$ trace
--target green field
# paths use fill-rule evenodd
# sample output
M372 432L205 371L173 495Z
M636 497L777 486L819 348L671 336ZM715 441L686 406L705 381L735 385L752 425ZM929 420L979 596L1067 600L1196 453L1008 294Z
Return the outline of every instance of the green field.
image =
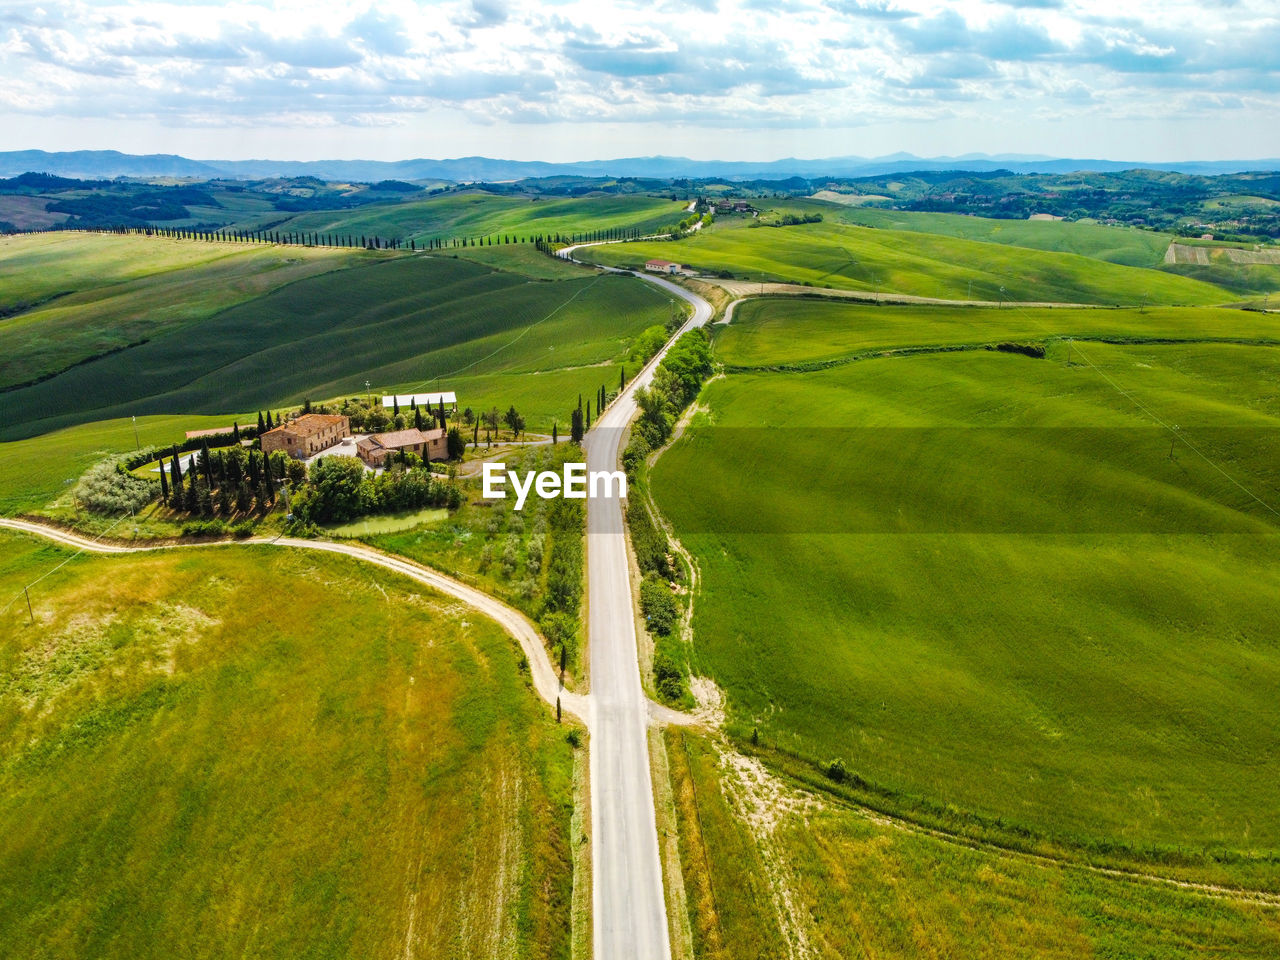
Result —
M745 738L755 726L775 762L812 771L842 757L865 802L964 832L1079 856L1126 859L1280 890L1280 825L1269 790L1280 774L1280 654L1276 648L1280 549L1279 349L1216 343L1058 344L1042 359L985 350L892 356L807 372L733 373L704 389L706 410L651 472L655 498L702 569L690 659L728 691L734 735ZM762 360L772 342L791 363L885 342L901 345L913 326L921 344L935 344L1008 321L950 309L882 308L771 302L720 334L721 357ZM1058 334L1116 317L1118 333L1223 335L1227 319L1218 311L1125 313L1057 310L1042 318ZM1273 319L1239 313L1239 330L1275 338ZM1180 428L1177 442L1145 410Z
M90 466L112 454L126 453L141 447L182 442L185 430L208 429L230 426L230 418L201 416L151 416L137 418L137 440L133 423L127 419L101 421L62 429L39 437L0 443L0 512L7 515L46 508L57 502L67 502L74 483Z
M481 192L462 192L391 204L372 205L352 210L328 211L300 214L274 229L372 235L418 241L476 238L504 234L515 234L525 241L538 234L568 234L633 226L645 230L675 224L686 215L682 212L688 202L634 195L563 199L540 197L497 196Z
M579 391L591 395L600 384L617 382L616 368L601 373L588 368L622 360L638 332L669 317L668 298L634 278L576 272L575 279L547 282L453 258L418 256L374 262L305 280L175 329L154 333L149 339L5 396L6 416L0 439L37 435L76 423L147 414L247 412L314 399L364 394L367 379L374 390L457 389L461 404L478 410L495 404L505 409L519 393L530 428L549 428L554 417L565 418Z
M803 936L809 955L831 960L853 957L957 957L1008 960L1024 958L1147 957L1174 960L1220 955L1261 960L1280 952L1280 919L1276 907L1209 897L1193 891L1116 878L985 849L973 849L877 821L827 800L817 805L786 782L762 790L725 767L714 744L692 733L672 732L665 736L680 836L680 853L694 954L706 960L789 955ZM790 910L780 906L777 890L785 891ZM753 819L743 819L742 811L757 811Z
M569 956L572 879L570 836L572 751L546 707L530 692L516 644L492 624L391 573L343 558L261 547L229 547L124 557L75 559L32 590L36 624L28 626L25 603L0 618L0 942L28 957L174 957ZM68 556L59 549L6 533L0 541L0 589L5 597Z
M834 210L825 204L821 208L825 215L846 223L897 231L912 231L970 240L991 242L1040 250L1069 253L1124 265L1154 268L1161 263L1172 237L1166 234L1132 228L1080 222L997 219L944 213L887 210L870 207L858 207Z
M1087 303L1113 305L1222 303L1233 299L1229 292L1212 285L1158 271L1120 265L1070 253L1048 251L905 230L876 229L837 222L834 215L822 222L784 227L752 227L750 219L721 219L711 228L679 242L640 242L583 249L581 258L608 265L638 265L652 257L675 260L704 272L728 274L738 279L798 283L836 288L962 300Z
M376 256L365 252L170 240L136 235L68 234L0 238L0 390L46 377L83 362L148 340L187 336L200 329L219 311L304 279L352 265Z
M728 368L759 368L811 367L874 355L880 351L934 347L981 346L1007 341L1044 343L1069 337L1085 340L1140 341L1162 339L1191 341L1224 340L1280 345L1280 322L1263 313L1226 308L1029 308L921 307L901 305L865 306L813 299L765 298L746 301L735 308L733 322L719 331L716 342L718 356Z

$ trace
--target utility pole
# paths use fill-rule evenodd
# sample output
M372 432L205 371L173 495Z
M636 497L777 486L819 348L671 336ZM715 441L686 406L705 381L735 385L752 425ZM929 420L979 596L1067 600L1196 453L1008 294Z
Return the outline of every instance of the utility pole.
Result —
M372 409L372 396L371 392L370 381L366 378L365 384L369 407Z
M140 449L140 441L136 421L136 415L132 415L131 418L135 436L135 449Z
M31 603L29 595L29 587L24 589L24 594L28 605L29 615L31 625L34 625L34 617Z

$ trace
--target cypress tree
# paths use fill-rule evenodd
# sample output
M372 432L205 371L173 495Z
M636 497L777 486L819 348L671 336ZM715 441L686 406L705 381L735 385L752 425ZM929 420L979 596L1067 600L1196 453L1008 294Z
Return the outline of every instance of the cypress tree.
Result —
M421 410L414 406L413 408L415 429L421 430L423 425Z
M397 396L393 396L393 416L399 416L400 412Z
M169 486L167 481L165 464L160 460L160 469L161 497L162 503L167 505L169 500Z
M182 482L182 472L179 453L176 443L172 448L172 477L176 487L180 487Z
M571 440L575 443L580 443L584 435L582 410L580 408L572 411L571 416Z
M209 489L211 490L214 485L212 461L207 439L202 440L201 450L202 452L202 464Z
M589 400L586 409L586 414L585 421L586 429L590 430L591 418L591 404Z
M552 443L553 445L558 443L558 422L554 421L553 420Z
M439 409L438 416L440 429L445 429L447 422L443 400L442 397L439 402Z
M233 429L232 434L233 440L236 445L239 445L241 438L238 423L233 423Z
M473 434L473 445L478 447L478 436L479 418L477 418L475 422Z
M620 367L620 371L619 390L620 394L625 388L625 367Z

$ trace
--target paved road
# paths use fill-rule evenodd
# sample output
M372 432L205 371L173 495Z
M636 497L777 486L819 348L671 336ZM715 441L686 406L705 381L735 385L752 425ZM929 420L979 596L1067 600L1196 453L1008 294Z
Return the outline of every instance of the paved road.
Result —
M590 777L592 798L594 955L597 960L669 960L670 950L646 733L650 712L641 684L629 570L621 501L616 498L587 499L588 640L590 647L591 711ZM588 472L617 469L623 432L636 411L635 390L650 383L664 349L633 380L590 429L585 442ZM636 274L694 306L694 314L679 332L707 323L713 313L710 304L685 289L655 276ZM560 252L570 257L574 247Z
M525 652L537 692L551 704L559 696L564 710L587 721L590 731L590 773L592 804L594 957L598 960L670 960L670 949L647 742L648 722L693 722L691 718L647 700L640 681L633 603L621 500L615 497L587 499L588 638L591 661L591 694L586 697L562 691L539 634L523 615L480 591L417 564L351 544L291 539L239 541L339 553L391 569L465 602L491 617L515 636ZM650 383L665 346L601 415L585 438L588 471L612 471L618 466L622 436L636 411L634 392ZM0 518L0 526L37 534L80 549L112 553L164 548L102 544L47 525ZM635 274L694 306L694 313L676 334L706 323L713 316L709 302L656 275ZM561 252L569 257L574 247Z

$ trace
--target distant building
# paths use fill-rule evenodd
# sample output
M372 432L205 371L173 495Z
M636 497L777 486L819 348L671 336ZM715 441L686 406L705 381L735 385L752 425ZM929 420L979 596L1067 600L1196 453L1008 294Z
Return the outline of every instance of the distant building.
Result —
M443 459L447 457L446 431L441 428L427 430L411 429L371 435L362 438L356 442L357 453L366 464L373 467L383 467L387 455L401 452L414 453L426 461Z
M1200 235L1200 239L1206 241L1212 241L1214 238L1214 234L1210 233L1205 233Z
M412 407L437 409L442 402L447 410L456 409L457 401L455 391L440 392L399 395L383 395L382 400L382 406L389 409L397 406L404 412Z
M645 270L649 272L673 274L678 273L681 269L681 264L659 259L649 259L645 265Z
M220 436L230 436L234 431L235 427L220 427L215 428L187 431L185 433L186 439L190 439Z
M341 415L312 414L306 414L266 432L261 439L261 446L264 453L269 454L279 450L299 459L309 457L341 441L349 432L349 418Z

